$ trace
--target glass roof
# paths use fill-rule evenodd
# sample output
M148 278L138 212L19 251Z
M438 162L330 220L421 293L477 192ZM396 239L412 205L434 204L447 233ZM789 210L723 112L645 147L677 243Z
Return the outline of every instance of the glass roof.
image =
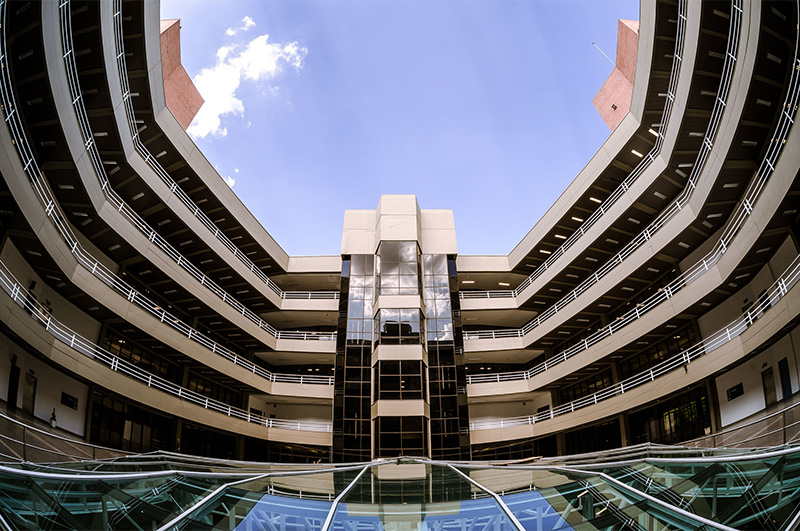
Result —
M344 465L305 465L233 462L166 453L143 454L115 460L41 464L11 463L0 465L0 529L139 529L313 531L482 531L630 529L794 529L800 522L800 447L747 450L707 450L645 445L603 453L511 463L441 462L420 458L403 458Z

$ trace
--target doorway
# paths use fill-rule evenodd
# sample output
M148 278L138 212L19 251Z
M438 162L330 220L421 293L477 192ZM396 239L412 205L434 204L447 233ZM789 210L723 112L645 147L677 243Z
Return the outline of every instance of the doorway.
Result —
M761 372L762 383L765 399L766 407L769 407L773 405L777 402L777 397L774 379L773 369L770 367Z
M34 414L34 410L36 395L36 391L38 380L32 373L28 372L25 376L23 391L22 410L32 416Z
M781 383L782 395L781 399L784 400L788 398L792 395L791 379L789 370L788 359L783 357L778 363L779 378Z
M8 392L6 401L8 410L15 410L17 407L17 402L21 370L17 364L16 366L17 355L12 355L11 365L9 373Z

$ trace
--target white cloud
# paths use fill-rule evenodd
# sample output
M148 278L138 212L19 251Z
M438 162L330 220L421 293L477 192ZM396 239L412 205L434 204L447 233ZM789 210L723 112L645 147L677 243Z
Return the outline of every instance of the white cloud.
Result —
M273 78L282 71L282 67L287 64L299 71L303 66L308 50L294 42L283 45L279 43L270 43L268 34L264 34L253 39L237 54L238 45L221 46L216 53L216 64L210 68L204 68L192 80L205 101L187 131L195 138L203 138L209 135L221 137L227 136L227 128L222 125L222 117L231 114L244 116L244 103L238 98L236 93L242 81L259 81Z
M239 173L240 169L239 171L239 168L234 168L234 172L237 173Z
M246 16L242 19L243 25L240 29L244 31L246 31L256 25L256 24L253 19L249 16Z
M238 31L247 31L251 28L255 26L256 24L252 17L246 16L242 19L243 25L238 28L227 28L225 32L226 36L235 36Z
M235 183L235 179L229 176L224 179L227 185L232 188L233 187Z

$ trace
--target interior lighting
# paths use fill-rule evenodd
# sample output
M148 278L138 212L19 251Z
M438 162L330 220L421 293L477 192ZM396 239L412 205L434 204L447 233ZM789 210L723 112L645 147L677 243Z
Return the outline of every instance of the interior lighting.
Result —
M631 153L635 155L640 158L644 157L642 156L644 155L636 150L631 150Z
M594 197L590 197L589 200L599 204L602 203L602 200Z

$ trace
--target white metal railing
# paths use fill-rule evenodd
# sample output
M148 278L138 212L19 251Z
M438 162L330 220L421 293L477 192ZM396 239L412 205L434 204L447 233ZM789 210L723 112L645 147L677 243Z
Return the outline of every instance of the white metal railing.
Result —
M3 442L3 452L14 452L10 455L6 453L0 454L3 459L9 458L27 461L31 456L44 454L50 459L62 461L66 458L76 460L125 457L131 455L131 452L102 446L66 437L50 431L46 431L31 424L27 424L0 411L0 438ZM15 446L19 446L18 452Z
M144 384L204 408L227 416L270 427L304 431L325 432L332 432L332 427L330 423L267 418L224 403L175 384L164 378L144 370L104 349L80 335L53 317L49 310L34 297L13 275L4 263L0 260L0 287L16 303L26 311L56 339L76 351L116 372L123 374ZM5 22L5 8L8 0L0 0L0 7L3 11L2 17Z
M235 352L215 342L144 296L137 290L121 279L84 249L68 223L60 206L54 197L36 161L16 106L8 65L6 59L6 29L4 25L2 38L0 42L0 62L2 66L0 73L0 100L7 125L25 172L46 216L52 223L79 264L91 273L103 283L166 324L197 343L256 374L271 380L274 375ZM293 332L280 332L258 318L262 328L277 338L320 340L335 340L335 333ZM320 379L319 384L332 385L332 378L324 377L315 377Z
M721 118L724 112L735 66L740 36L741 18L742 13L741 0L733 0L732 2L728 42L720 81L715 102L703 141L685 187L676 199L666 208L639 234L624 246L618 253L570 292L523 327L526 333L536 327L565 307L619 265L636 250L652 238L655 233L674 217L689 203L713 146L713 142L720 125ZM527 284L509 292L511 297L517 297Z
M297 292L288 292L283 290L257 267L204 212L177 183L161 165L156 157L151 154L140 138L139 126L136 121L128 78L125 54L122 21L122 9L121 0L114 0L114 25L117 63L126 115L134 146L137 151L151 168L166 185L170 193L177 197L193 216L240 261L256 276L274 292L284 299L339 299L339 291ZM133 224L143 232L152 231L149 227L143 229L138 222Z
M631 172L620 184L576 230L556 249L524 280L514 290L472 291L461 291L459 295L461 299L507 298L514 298L520 294L548 269L593 226L632 185L658 156L663 146L665 134L675 99L675 93L680 72L682 61L686 27L686 16L687 0L679 0L679 13L676 22L676 40L668 87L665 97L665 102L658 128L652 127L658 133L655 144Z
M775 446L779 444L791 444L797 442L800 438L800 420L790 420L798 418L798 410L800 410L800 401L774 412L742 424L734 425L712 434L681 442L681 446L696 448L717 448L719 443L725 448L734 447L756 447ZM791 419L787 422L787 412Z
M530 378L554 366L587 349L640 317L698 278L716 264L723 256L753 210L755 204L774 170L794 120L800 96L800 58L798 54L800 42L800 27L797 27L795 36L796 48L786 98L767 151L743 198L736 207L720 237L710 252L691 267L651 296L609 324L599 329L583 340L540 364L526 371L520 371L512 374L522 374L522 378ZM479 339L495 337L521 337L534 328L530 323L521 329L502 330L481 332L464 332L465 339ZM472 383L479 383L478 378L491 378L493 375L477 375L468 377L473 379Z
M597 392L543 412L532 415L486 421L470 422L470 430L474 431L534 424L590 406L654 381L658 378L684 366L696 359L722 346L740 335L768 312L768 310L784 297L788 292L800 279L800 255L798 255L784 272L763 295L758 298L750 309L727 326L687 349L669 358L647 370Z
M280 338L281 333L224 290L181 254L153 229L113 190L105 170L105 165L97 148L84 104L75 59L71 33L71 16L69 0L62 0L60 5L61 25L61 36L64 62L74 110L84 139L84 147L93 166L101 188L106 198L116 210L143 234L149 241L157 246L180 267L187 271L203 286L246 318L274 337ZM300 299L326 299L325 293L316 292L281 292L293 294L287 298ZM293 332L293 339L335 339L335 333L306 333L300 337ZM74 248L73 253L77 252L79 248ZM48 187L45 181L42 186Z

